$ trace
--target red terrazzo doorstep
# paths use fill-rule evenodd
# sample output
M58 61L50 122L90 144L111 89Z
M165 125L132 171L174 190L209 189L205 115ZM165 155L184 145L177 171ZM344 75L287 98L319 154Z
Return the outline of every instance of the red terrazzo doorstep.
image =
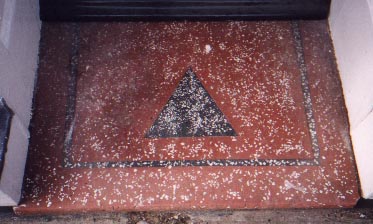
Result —
M304 110L299 73L289 68L296 68L296 57L291 40L290 23L280 23L276 26L265 24L254 28L258 30L265 29L268 37L263 38L246 23L219 24L192 24L188 23L162 24L137 24L138 29L133 29L133 24L112 24L98 29L96 35L92 37L92 30L95 24L81 26L81 39L78 75L76 116L71 157L73 161L85 162L100 161L122 161L200 159L266 158L287 158L312 157ZM238 137L172 138L151 139L143 138L188 68L192 67L197 76L238 133ZM229 34L237 38L221 38L224 34ZM252 67L247 65L251 60L254 62ZM275 37L280 40L273 43ZM284 53L288 59L282 59Z
M348 126L340 83L334 60L333 50L325 21L300 22L301 43L294 36L294 23L284 21L280 22L180 22L158 23L119 23L43 24L39 73L29 153L22 202L15 210L18 214L57 213L92 211L175 210L183 209L352 207L359 197L357 181L348 132ZM220 136L147 138L146 134L174 93L188 68L192 68L196 76L236 132L237 136ZM269 166L248 165L220 166L188 164L183 160L194 161L246 160L251 161L304 160L313 162L309 164L298 163L290 165L268 162ZM308 83L304 84L300 54L304 56ZM312 119L308 117L306 105L312 109ZM309 93L309 102L305 103L304 92ZM65 118L71 111L71 104L74 116ZM300 53L299 42L304 47ZM71 80L75 71L76 81ZM152 160L151 166L145 165ZM74 59L74 50L78 56Z

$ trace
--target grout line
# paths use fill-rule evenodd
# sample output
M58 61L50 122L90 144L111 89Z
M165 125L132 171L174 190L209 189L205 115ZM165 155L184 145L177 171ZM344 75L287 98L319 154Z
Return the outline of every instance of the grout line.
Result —
M71 51L70 70L70 74L68 78L68 85L67 104L65 120L64 144L63 153L64 158L63 161L63 166L67 167L72 165L70 160L71 154L71 150L73 139L73 134L75 122L76 97L77 93L77 80L79 49L79 35L80 31L78 23L73 23L72 28L72 46Z

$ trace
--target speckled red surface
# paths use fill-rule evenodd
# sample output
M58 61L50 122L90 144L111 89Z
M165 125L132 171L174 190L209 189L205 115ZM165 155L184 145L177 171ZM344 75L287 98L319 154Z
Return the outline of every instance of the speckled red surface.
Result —
M187 209L344 207L353 206L358 198L358 187L348 131L348 126L340 84L326 21L290 22L269 22L194 22L43 24L39 72L30 146L23 197L19 206L15 210L18 214L79 212L86 211L114 211ZM150 138L146 135L190 67L234 130L236 136L188 136ZM178 131L174 118L166 118L164 126ZM193 109L201 110L197 102ZM195 127L204 123L195 121Z

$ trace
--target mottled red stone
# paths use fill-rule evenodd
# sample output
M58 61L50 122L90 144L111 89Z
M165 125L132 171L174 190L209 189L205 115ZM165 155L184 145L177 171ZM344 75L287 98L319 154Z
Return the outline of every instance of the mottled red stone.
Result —
M43 23L39 74L28 161L22 201L15 211L19 214L79 212L86 211L114 211L188 209L338 207L352 207L359 197L356 171L354 165L342 92L326 21L299 22L303 52L299 52L294 35L294 24L288 21L268 22L199 22L121 23L78 23L79 33L75 33L74 24ZM191 67L201 82L234 129L238 136L218 136L163 138L146 138L146 134L184 75ZM131 162L157 161L256 160L316 160L312 164L288 166L269 162L270 166L196 166L170 165L158 167L130 167ZM74 35L78 35L75 115L70 126L66 118L69 93ZM304 54L311 103L305 102L299 53ZM315 136L319 151L315 154L306 113L305 104L312 107Z

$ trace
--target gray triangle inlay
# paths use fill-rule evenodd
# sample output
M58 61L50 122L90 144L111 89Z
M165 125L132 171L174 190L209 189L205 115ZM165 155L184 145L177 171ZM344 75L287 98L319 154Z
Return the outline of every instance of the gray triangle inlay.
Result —
M236 133L231 125L227 120L225 116L218 107L215 102L208 93L200 81L190 68L181 80L176 89L146 135L147 138L187 137L220 136L236 136Z

